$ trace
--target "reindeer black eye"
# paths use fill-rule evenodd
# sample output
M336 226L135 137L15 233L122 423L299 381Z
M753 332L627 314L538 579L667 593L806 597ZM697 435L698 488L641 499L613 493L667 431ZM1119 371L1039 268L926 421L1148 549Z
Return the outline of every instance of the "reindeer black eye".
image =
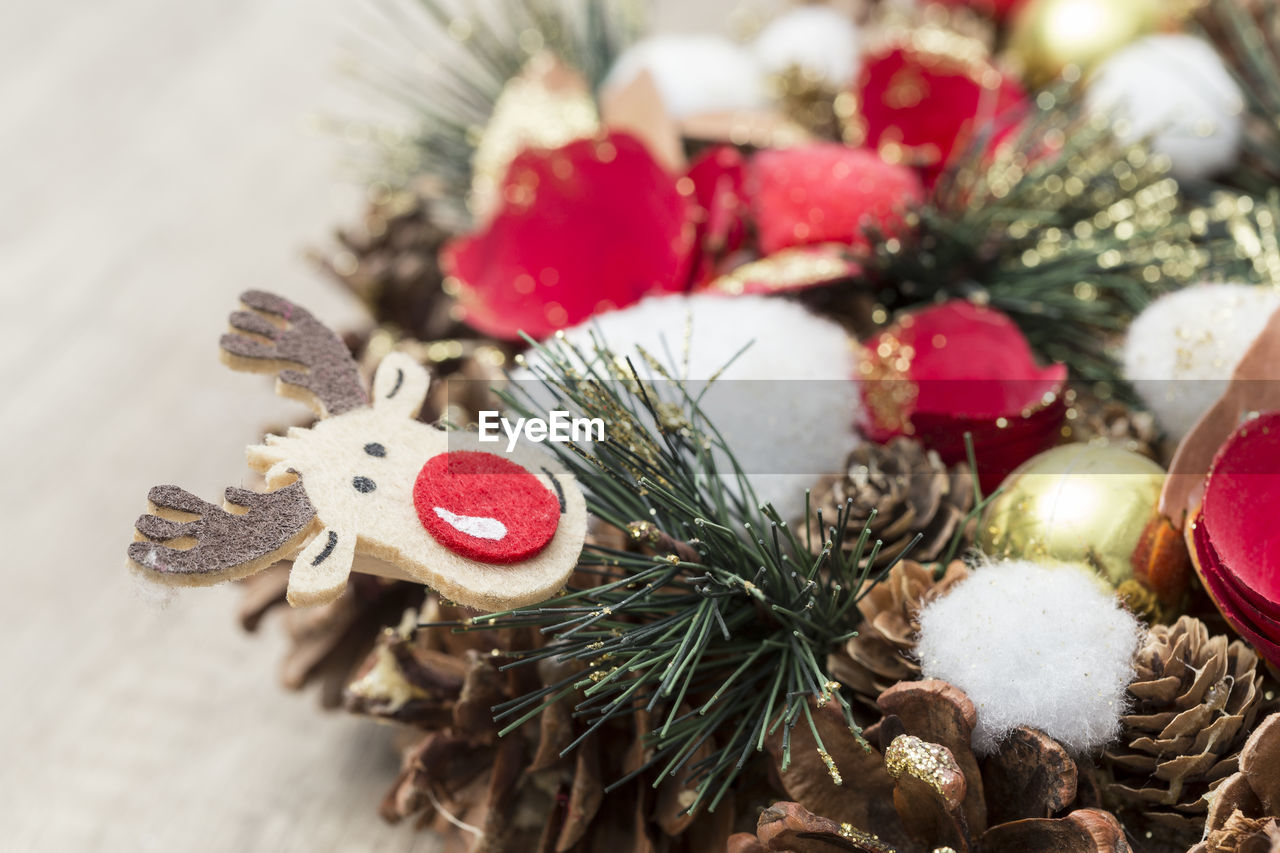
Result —
M369 478L362 476L357 476L353 478L352 484L355 489L362 493L368 493L376 490L376 484Z
M386 456L386 449L381 443L372 442L364 446L364 450L368 455L379 458L382 458Z

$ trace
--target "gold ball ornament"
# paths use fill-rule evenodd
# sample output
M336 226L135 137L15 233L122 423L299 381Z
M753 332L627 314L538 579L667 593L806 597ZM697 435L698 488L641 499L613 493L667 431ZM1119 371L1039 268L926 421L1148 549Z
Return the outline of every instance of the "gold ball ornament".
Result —
M1069 66L1086 73L1103 59L1140 37L1155 31L1161 22L1162 12L1159 0L1028 0L1017 12L1012 25L1009 44L1009 54L1022 69L1027 82L1033 85L1043 85L1064 72Z
M1179 534L1158 511L1159 498L1167 474L1156 462L1118 446L1076 444L1061 445L1031 458L1012 472L983 513L977 537L979 547L990 556L1087 565L1128 597L1155 599L1167 606L1175 606L1185 592L1189 575L1187 555Z

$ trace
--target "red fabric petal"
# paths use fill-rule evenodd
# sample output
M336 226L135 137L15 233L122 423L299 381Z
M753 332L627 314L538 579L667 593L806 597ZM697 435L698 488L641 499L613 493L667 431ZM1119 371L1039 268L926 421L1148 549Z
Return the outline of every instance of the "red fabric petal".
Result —
M862 429L872 440L885 441L898 434L913 434L950 464L965 459L964 432L971 432L984 489L992 488L1017 465L1056 442L1065 412L1063 396L1068 369L1062 364L1039 368L1025 338L1012 320L1000 312L958 299L908 315L867 343L860 368L866 420Z
M1201 547L1201 573L1210 575L1218 588L1211 591L1224 614L1251 624L1280 641L1280 549L1280 526L1275 523L1280 514L1280 412L1271 412L1242 424L1220 448L1207 477L1197 532L1207 544Z
M988 62L966 60L899 47L893 47L867 57L854 89L859 107L858 120L865 144L921 168L927 186L932 186L954 153L977 131L996 129L990 144L996 145L1014 129L1009 117L1020 112L1027 100L1020 85Z
M745 192L746 161L741 152L732 146L723 145L710 148L693 161L685 175L692 186L693 198L697 206L697 239L698 251L693 278L694 286L713 280L726 260L741 249L746 241L748 205Z
M1270 619L1249 606L1239 595L1240 590L1230 582L1230 576L1224 571L1222 561L1210 542L1212 534L1200 518L1196 523L1188 526L1187 533L1193 556L1193 563L1204 586L1220 612L1233 629L1248 641L1261 656L1274 666L1280 665L1280 623Z
M694 245L693 204L641 143L629 135L612 133L602 139L580 139L558 149L527 150L514 159L503 182L501 206L486 230L449 242L440 254L444 272L456 278L461 288L458 303L466 322L485 334L512 340L521 331L539 339L600 312L632 304L650 293L681 291L687 286Z
M869 244L863 228L870 225L882 232L894 233L904 228L903 211L923 199L923 186L910 169L884 162L876 152L833 143L814 144L759 152L751 159L748 188L762 251L768 255L790 247L823 243L836 243L864 247Z

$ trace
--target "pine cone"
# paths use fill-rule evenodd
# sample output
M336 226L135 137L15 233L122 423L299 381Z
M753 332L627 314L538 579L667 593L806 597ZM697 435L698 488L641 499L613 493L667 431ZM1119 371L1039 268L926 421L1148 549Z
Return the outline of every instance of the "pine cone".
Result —
M313 253L313 259L334 278L353 292L365 303L379 324L391 324L422 340L475 336L473 332L456 320L452 312L453 300L445 291L443 274L438 263L438 252L451 234L434 222L426 202L413 192L397 191L371 199L361 227L337 230L335 237L342 248L331 254Z
M1116 399L1104 399L1086 391L1071 388L1067 393L1068 410L1066 415L1067 437L1068 441L1119 446L1158 462L1162 461L1161 433L1151 413L1133 409Z
M239 618L244 630L255 631L268 611L280 609L289 647L281 664L281 683L295 691L313 683L321 684L320 697L323 707L332 708L341 704L344 689L354 673L371 651L385 626L398 623L406 611L420 606L426 590L419 584L391 580L353 573L346 593L331 603L313 608L295 609L284 606L289 566L277 566L245 580Z
M1188 846L1200 837L1207 808L1205 797L1211 786L1237 771L1240 747L1251 732L1263 695L1257 656L1243 643L1213 634L1198 620L1184 615L1174 625L1155 625L1136 656L1136 677L1128 690L1136 701L1131 713L1123 717L1120 742L1103 754L1114 779L1104 787L1106 796L1125 812L1126 821L1138 838L1147 837L1157 844Z
M924 536L909 555L918 562L934 562L942 557L973 504L973 481L967 465L959 465L949 471L934 452L926 450L914 439L898 437L883 445L871 442L863 443L848 456L845 475L824 479L815 490L814 506L822 512L822 529L815 516L810 522L815 541L826 541L839 513L844 506L849 507L842 545L849 552L855 548L862 528L875 509L876 515L871 522L871 539L884 542L874 567L883 569L917 533Z
M1191 849L1190 853L1274 853L1280 849L1280 714L1272 714L1255 729L1240 752L1240 770L1225 780L1212 794L1203 840Z
M935 580L933 570L914 561L905 560L894 566L883 580L871 586L869 592L857 603L862 619L858 635L848 641L842 651L828 656L828 668L834 678L852 689L857 697L873 707L877 697L895 683L919 679L920 667L913 657L918 629L917 614L923 605L945 594L957 583L970 575L962 561L952 561L941 578Z

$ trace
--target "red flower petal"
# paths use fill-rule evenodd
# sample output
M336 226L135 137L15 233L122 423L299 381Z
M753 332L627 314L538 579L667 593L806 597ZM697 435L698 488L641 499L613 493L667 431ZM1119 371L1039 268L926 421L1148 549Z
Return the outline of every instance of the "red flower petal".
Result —
M922 168L926 185L932 186L952 156L973 133L997 127L990 144L995 145L1014 129L1008 117L1027 101L1019 84L987 62L924 52L898 46L868 56L854 89L859 107L857 126L867 146L880 150L890 160L899 160Z
M613 133L601 139L581 139L557 149L525 151L513 160L503 184L501 206L486 230L449 242L441 253L442 266L461 286L458 303L466 322L485 334L510 339L522 331L538 339L599 312L632 304L650 293L680 291L687 286L694 242L693 209L689 200L639 141L625 134Z
M923 187L911 170L884 162L873 150L852 148L836 143L817 143L808 145L759 152L751 160L749 190L762 251L767 255L789 247L822 243L838 243L863 247L869 244L863 229L870 224L885 233L903 229L903 210L923 198Z
M698 254L692 279L695 287L714 278L725 260L741 249L746 240L747 224L747 203L744 187L746 179L746 161L742 154L731 146L722 145L709 148L690 165L686 177L691 184L697 208L697 234Z
M872 440L885 441L899 434L913 434L950 464L966 457L964 432L971 432L984 488L993 488L1012 468L1055 443L1066 410L1062 396L1067 376L1065 365L1037 366L1029 346L1017 326L1003 313L958 300L909 314L867 343L860 368L866 420L862 429Z
M1257 641L1257 634L1271 641L1277 651L1280 646L1280 598L1280 527L1274 522L1280 512L1280 412L1271 412L1241 424L1218 451L1206 479L1204 497L1191 537L1197 571L1222 614L1270 660L1280 665L1280 656Z

